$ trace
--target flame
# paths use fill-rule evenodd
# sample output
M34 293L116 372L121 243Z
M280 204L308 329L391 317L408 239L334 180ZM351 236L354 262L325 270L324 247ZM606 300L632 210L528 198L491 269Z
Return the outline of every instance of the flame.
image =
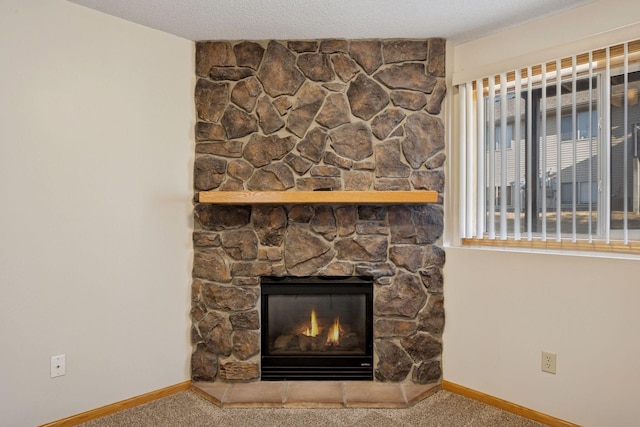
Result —
M314 337L318 335L318 326L317 321L316 314L315 310L311 310L311 331L308 327L306 330L305 335L308 336Z
M329 332L327 339L328 344L329 343L339 343L340 327L339 322L339 318L336 318L333 326Z

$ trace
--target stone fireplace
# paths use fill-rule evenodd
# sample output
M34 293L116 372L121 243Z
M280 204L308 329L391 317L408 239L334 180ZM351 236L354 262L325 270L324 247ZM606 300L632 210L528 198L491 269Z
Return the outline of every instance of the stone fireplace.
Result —
M443 227L442 194L444 187L444 130L440 115L444 93L444 40L331 40L311 41L197 42L195 101L198 115L194 175L195 191L275 191L318 190L330 191L436 190L440 195L438 204L370 205L365 202L345 205L219 205L195 202L194 258L192 296L192 378L201 381L257 381L261 378L260 301L261 278L267 276L321 277L362 276L373 278L373 372L376 381L431 383L440 382L444 316L442 295L444 252L439 243Z

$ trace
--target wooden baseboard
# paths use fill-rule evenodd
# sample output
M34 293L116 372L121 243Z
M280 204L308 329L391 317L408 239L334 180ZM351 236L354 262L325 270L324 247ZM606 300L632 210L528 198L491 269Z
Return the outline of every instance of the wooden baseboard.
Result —
M178 384L154 391L128 399L85 412L66 418L42 425L41 427L70 427L90 420L108 415L122 410L130 408L161 398L180 392L188 390L192 384L190 380Z
M516 404L504 400L460 385L443 380L442 383L442 388L447 391L482 402L489 405L515 414L531 420L539 422L552 427L579 427L578 425L547 415Z

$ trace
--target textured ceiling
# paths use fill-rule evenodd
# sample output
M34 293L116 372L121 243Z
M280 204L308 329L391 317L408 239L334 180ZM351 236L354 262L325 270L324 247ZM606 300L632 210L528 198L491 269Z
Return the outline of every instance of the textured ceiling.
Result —
M490 34L494 32L588 3L595 0L68 0L96 10L191 40L241 40L346 38L350 39L373 38L416 38L443 37L456 42L462 42Z

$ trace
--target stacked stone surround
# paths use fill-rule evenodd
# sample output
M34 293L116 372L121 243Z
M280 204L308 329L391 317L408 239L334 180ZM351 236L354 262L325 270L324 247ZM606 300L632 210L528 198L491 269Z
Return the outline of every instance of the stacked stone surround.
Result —
M441 381L442 332L444 324L442 268L446 257L439 243L443 227L442 193L444 188L444 129L440 114L445 91L445 40L350 40L335 39L314 41L198 42L196 52L196 158L194 168L195 191L393 190L436 190L440 195L438 204L377 206L363 205L232 206L195 203L194 259L192 294L192 378L201 381L258 381L260 377L260 277L265 276L340 276L361 275L374 277L374 357L376 381L432 383Z

